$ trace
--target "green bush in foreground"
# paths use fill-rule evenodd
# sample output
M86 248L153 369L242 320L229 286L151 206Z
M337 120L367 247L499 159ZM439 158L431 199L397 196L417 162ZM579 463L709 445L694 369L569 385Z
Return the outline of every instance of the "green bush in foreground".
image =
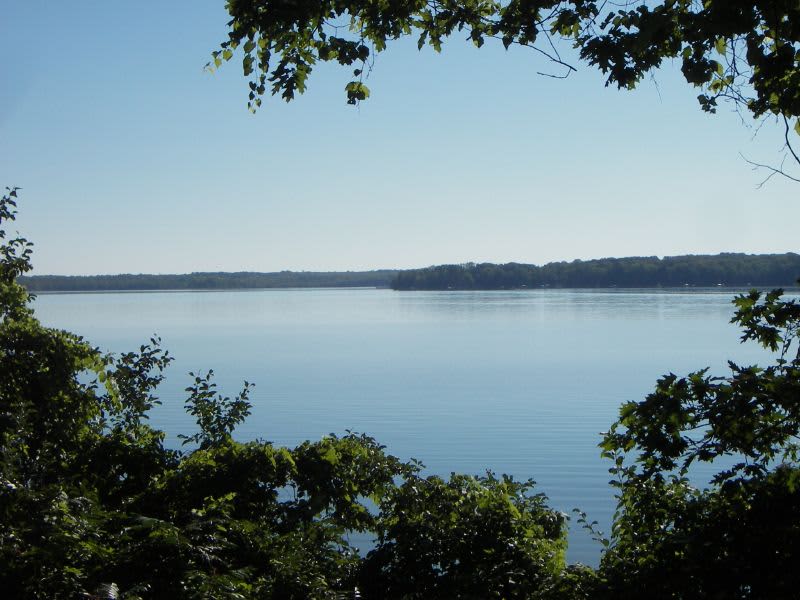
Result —
M564 564L566 516L548 507L546 497L533 491L533 483L493 476L421 477L419 464L401 462L370 437L351 433L283 449L265 441L236 442L231 433L249 414L249 384L233 399L218 394L210 373L194 375L185 408L197 419L198 431L184 437L186 451L165 448L165 433L149 426L147 414L158 401L154 394L171 359L155 338L135 352L115 356L104 354L77 335L41 326L30 307L30 295L15 280L30 269L30 243L0 231L0 587L7 598L352 598L357 588L363 598L526 598L557 600L594 598L792 598L800 587L800 470L797 463L800 426L800 306L775 292L737 297L734 321L744 328L743 340L753 339L776 353L774 364L765 368L730 365L730 377L710 377L704 369L683 378L666 375L643 402L626 404L602 443L618 493L618 509L599 569ZM692 463L733 456L735 464L718 473L707 489L695 489L688 478ZM362 558L346 541L353 530L376 536L375 548ZM14 218L16 189L0 199L0 228Z
M670 374L658 380L655 391L642 402L622 405L619 421L603 439L603 454L613 461L612 475L619 494L612 534L613 546L605 555L600 568L618 598L790 598L800 597L800 470L798 463L800 414L800 303L781 300L780 289L764 296L754 291L733 300L737 308L732 320L743 327L742 341L753 339L775 354L775 363L765 368L729 363L730 377L711 377L704 368L683 378ZM687 477L694 462L712 462L723 456L734 464L715 474L708 489L696 490Z
M249 414L248 383L234 400L216 392L211 373L196 376L188 391L187 411L197 418L198 432L184 437L191 450L177 451L164 447L165 434L148 425L147 412L158 402L154 393L171 358L154 339L136 352L115 357L103 354L77 335L41 326L29 306L30 297L15 279L30 268L30 245L24 239L8 239L0 232L3 250L0 266L0 583L6 598L74 598L89 594L118 593L120 597L219 598L331 598L372 582L414 581L409 590L418 597L492 596L494 586L513 580L529 589L562 569L566 527L564 516L547 507L545 497L533 493L530 483L455 475L448 481L420 477L418 464L400 462L370 437L350 433L282 449L264 441L236 442L230 434ZM371 532L380 539L375 556L365 561L347 544L347 532ZM10 190L0 204L0 223L14 219L16 190ZM434 561L425 573L401 559L420 548L428 551L417 558ZM386 598L379 585L369 597Z

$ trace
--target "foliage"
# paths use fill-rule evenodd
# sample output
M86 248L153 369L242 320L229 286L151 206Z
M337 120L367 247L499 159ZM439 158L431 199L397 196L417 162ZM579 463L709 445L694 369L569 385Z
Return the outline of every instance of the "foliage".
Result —
M400 462L369 436L349 433L282 449L264 441L237 442L231 434L250 412L248 382L233 400L217 392L211 373L194 375L185 408L197 419L198 432L184 436L186 451L165 448L165 433L149 426L147 414L159 401L154 393L172 359L155 336L137 352L106 356L78 336L41 325L28 304L31 297L15 278L29 269L30 244L20 237L7 241L2 230L3 254L0 264L0 567L0 585L6 598L147 597L192 598L351 598L359 582L403 580L409 572L380 561L389 548L404 557L424 539L436 539L436 552L422 558L447 564L455 583L439 584L436 590L467 590L467 564L478 567L471 584L508 585L516 578L530 589L563 569L564 523L560 514L548 508L544 496L531 494L531 486L506 479L454 476L449 483L418 478L419 464ZM365 560L347 541L349 531L380 536L380 546ZM0 199L0 225L14 219L15 189ZM401 597L377 587L365 591L365 598ZM447 528L439 520L452 513L455 518ZM427 494L413 494L422 485ZM420 525L420 536L409 533Z
M793 253L777 255L753 255L726 253L712 256L691 255L659 258L653 257L608 258L588 261L557 262L539 266L514 263L499 265L488 263L438 266L399 272L392 281L392 287L397 290L502 289L544 287L659 287L714 286L791 285L800 271L800 255Z
M327 0L319 2L281 2L274 0L227 0L230 17L228 38L212 56L211 69L232 58L235 49L243 49L243 74L250 79L250 107L255 110L267 89L289 101L304 90L315 63L334 61L353 69L353 79L345 87L348 103L356 103L370 95L364 81L375 55L385 50L392 40L414 35L420 50L425 44L439 52L446 38L456 34L481 47L487 39L497 39L507 48L514 43L532 48L562 69L562 77L575 68L560 58L558 42L574 46L583 60L599 68L607 77L607 83L630 89L665 60L679 59L686 82L704 89L699 98L703 110L714 112L719 98L729 98L756 116L772 114L800 123L800 7L792 0L705 1L673 0L608 3L597 0L396 0Z
M560 54L565 47L604 74L607 84L630 90L665 61L680 62L685 82L700 89L698 100L703 111L715 113L720 99L731 101L737 111L749 113L753 118L776 117L784 131L783 161L776 167L745 160L757 169L765 168L768 174L760 186L777 174L798 183L800 178L783 167L787 158L800 166L800 156L791 143L800 131L800 7L795 0L638 0L619 3L602 0L335 0L286 2L282 0L226 0L230 16L228 36L206 67L212 71L233 58L235 51L241 48L243 73L249 80L249 109L255 113L267 91L288 101L305 91L312 70L318 62L336 62L352 70L352 79L344 86L348 104L357 104L371 95L365 81L373 67L376 55L386 50L391 41L404 37L416 38L418 49L429 46L439 53L446 38L456 35L481 48L487 39L499 40L507 50L513 44L530 48L550 63L551 71L538 74L563 79L578 69Z
M763 295L756 291L735 298L737 310L732 320L743 328L742 340L754 340L775 354L775 363L765 368L729 363L730 376L712 378L705 369L680 378L671 373L658 381L656 388L643 402L625 404L621 409L619 422L607 433L603 444L604 454L615 463L611 470L620 496L613 529L612 548L604 558L602 569L617 597L692 598L793 598L800 583L800 575L795 567L800 547L800 465L797 460L800 429L800 304L794 300L781 300L781 289ZM706 489L696 489L690 478L693 463L715 463L721 467Z
M543 494L532 494L533 482L520 483L506 476L499 479L490 473L485 477L478 478L453 474L447 482L436 476L409 479L403 485L393 489L382 503L377 546L367 557L361 584L370 597L421 598L526 598L538 590L545 581L561 572L564 566L565 536L565 517L548 509Z
M737 296L734 320L743 330L742 341L756 341L774 354L773 364L765 367L731 365L728 377L714 377L704 369L682 377L666 374L644 401L626 403L602 444L618 494L618 509L599 569L564 564L566 516L551 509L529 481L520 483L504 475L421 477L419 463L400 461L369 436L349 433L282 449L262 440L239 442L231 435L250 410L248 383L234 400L217 393L210 373L193 377L186 409L197 418L198 432L185 437L185 451L164 447L165 434L149 425L147 415L158 402L155 392L171 359L155 337L134 352L107 356L78 336L40 325L29 306L31 296L15 279L30 268L30 243L0 231L3 249L0 261L0 584L7 598L341 598L354 596L357 587L363 598L528 598L538 600L573 600L593 598L787 598L797 595L800 540L800 302L783 299L781 290ZM375 547L363 557L348 542L349 531L375 536ZM705 462L718 469L706 488L698 488L691 469ZM14 219L16 189L0 199L0 226ZM584 514L578 521L592 529Z
M185 444L199 444L200 448L207 448L211 446L219 446L231 441L233 430L249 416L251 406L248 400L250 391L253 385L246 381L241 392L232 400L228 397L223 397L216 389L216 384L212 382L213 370L209 370L206 375L190 373L194 380L193 384L184 390L190 394L186 402L186 409L189 414L196 417L200 431L191 436L180 435Z

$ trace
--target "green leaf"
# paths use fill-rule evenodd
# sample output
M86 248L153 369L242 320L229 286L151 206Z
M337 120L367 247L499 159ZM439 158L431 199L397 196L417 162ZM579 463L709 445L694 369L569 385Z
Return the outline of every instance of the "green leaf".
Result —
M345 89L346 91L349 104L356 104L360 101L369 97L370 91L367 86L360 82L352 81L346 85Z

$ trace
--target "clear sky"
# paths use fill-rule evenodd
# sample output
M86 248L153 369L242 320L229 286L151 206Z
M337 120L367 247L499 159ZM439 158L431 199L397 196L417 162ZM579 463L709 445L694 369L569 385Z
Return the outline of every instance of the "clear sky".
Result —
M0 185L23 187L18 230L35 243L35 274L166 273L198 271L351 270L412 267L471 261L538 263L612 256L799 251L800 185L776 179L756 190L765 174L752 172L739 153L761 162L779 162L781 141L778 128L767 123L758 134L726 106L714 117L700 112L694 90L681 81L677 66L669 65L634 93L604 88L601 76L587 66L563 82L535 74L549 66L528 49L510 50L489 43L480 50L454 38L439 55L408 40L396 43L378 58L368 83L373 96L357 109L344 104L349 71L324 65L312 74L308 92L289 105L270 97L255 116L246 111L248 86L235 59L213 75L202 69L226 33L224 0L116 1L0 0Z

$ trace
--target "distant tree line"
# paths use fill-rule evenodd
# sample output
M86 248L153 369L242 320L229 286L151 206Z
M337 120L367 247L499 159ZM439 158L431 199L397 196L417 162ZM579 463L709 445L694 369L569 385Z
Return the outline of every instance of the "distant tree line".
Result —
M626 287L704 287L721 285L738 287L751 286L792 286L800 273L800 255L794 253L759 255L736 253L723 253L716 255L691 255L659 258L654 257L607 258L587 261L555 262L541 266L514 263L498 264L488 263L432 266L427 268L397 272L390 286L396 290L434 290L511 289L549 287L571 288Z
M227 289L336 287L388 287L392 277L397 272L392 270L361 271L338 272L303 272L285 271L268 273L248 272L198 272L187 274L131 274L84 276L65 276L49 275L21 277L19 282L32 292L57 291L120 291L143 290L204 290Z
M254 272L198 272L187 274L132 274L81 276L41 275L20 277L19 282L32 292L65 291L203 290L234 289L336 287L390 287L396 290L426 290L513 289L543 287L705 287L721 285L737 287L756 286L793 286L800 271L800 255L793 253L762 255L724 253L717 255L691 255L660 258L654 257L607 258L587 261L555 262L541 266L515 263L497 264L493 263L445 265L403 271L386 269L370 271L325 272L286 271L266 273Z

